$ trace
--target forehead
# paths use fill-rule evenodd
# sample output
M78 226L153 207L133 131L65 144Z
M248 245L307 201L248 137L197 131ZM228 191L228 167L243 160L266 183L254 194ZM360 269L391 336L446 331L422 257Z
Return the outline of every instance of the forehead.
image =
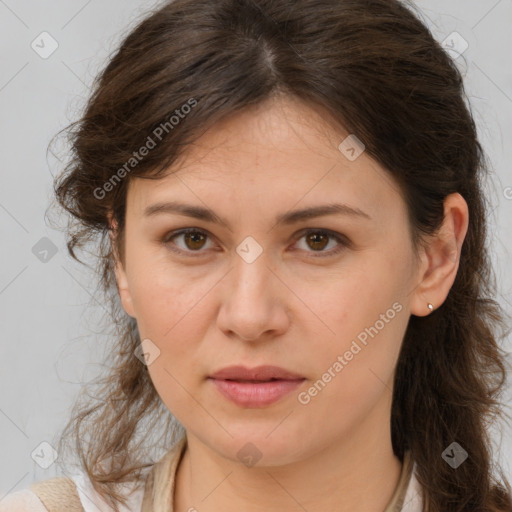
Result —
M398 186L389 173L363 151L355 160L348 159L338 147L350 134L334 122L324 110L290 98L271 100L232 115L215 125L192 144L163 178L155 180L130 179L128 194L129 209L140 216L150 203L186 197L197 204L204 202L214 209L235 206L242 208L258 203L265 210L283 210L301 202L300 206L307 206L311 203L343 202L366 211L374 218L382 214L381 209L399 210L404 208Z

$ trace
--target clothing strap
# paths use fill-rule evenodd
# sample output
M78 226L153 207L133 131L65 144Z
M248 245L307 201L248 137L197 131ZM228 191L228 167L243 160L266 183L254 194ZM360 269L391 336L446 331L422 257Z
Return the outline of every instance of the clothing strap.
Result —
M173 498L175 490L175 478L176 470L182 458L187 442L186 434L175 443L175 444L164 457L154 464L147 476L145 484L145 489L141 508L141 512L173 512Z
M399 480L392 497L384 512L401 512L403 507L406 494L412 475L414 462L411 455L411 451L407 450L404 455L401 474L400 475Z
M33 483L29 487L38 497L49 512L85 512L80 500L76 486L73 480L68 477L57 477Z

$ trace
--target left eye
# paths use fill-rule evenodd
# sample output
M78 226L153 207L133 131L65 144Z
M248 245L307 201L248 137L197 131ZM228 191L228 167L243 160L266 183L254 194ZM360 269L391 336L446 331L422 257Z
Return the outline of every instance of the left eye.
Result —
M299 240L304 239L307 247L314 250L303 249L308 252L319 253L314 255L314 257L331 255L336 254L349 245L349 241L342 235L326 230L318 230L308 230L302 233ZM196 228L189 228L173 232L164 238L163 243L168 246L172 250L179 253L199 253L204 248L205 242L209 236L207 232ZM326 251L323 250L329 245L329 240L337 242L333 249ZM185 245L181 247L173 241L180 238L181 236Z
M305 249L308 252L319 252L320 254L315 254L314 257L323 256L327 256L336 254L349 244L341 235L334 234L329 231L317 230L311 230L304 233L299 239L300 240L304 239L307 247L315 250L309 251ZM329 240L337 242L330 250L324 251L324 250L329 244Z

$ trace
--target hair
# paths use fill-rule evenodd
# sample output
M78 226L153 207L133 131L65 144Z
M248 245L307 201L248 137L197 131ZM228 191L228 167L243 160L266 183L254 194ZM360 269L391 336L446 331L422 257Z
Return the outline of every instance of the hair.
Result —
M427 317L410 316L396 368L391 415L393 452L402 460L407 449L416 463L425 512L512 511L511 489L500 467L492 464L491 440L488 430L492 422L505 416L502 396L507 379L505 354L497 340L507 334L505 315L495 298L496 284L487 249L486 204L482 181L490 172L481 146L460 71L415 12L415 6L392 0L174 0L146 14L128 34L96 78L81 119L65 127L72 152L68 162L54 183L55 198L70 217L65 233L69 254L82 264L75 251L93 242L97 258L97 272L113 324L106 374L89 383L99 388L95 397L75 401L72 416L62 432L58 448L63 451L69 438L74 438L74 451L94 486L118 511L117 502L126 503L116 486L138 476L153 463L150 450L167 450L184 429L162 403L145 366L134 354L141 342L135 320L122 310L114 270L114 254L124 263L123 237L128 183L132 178L161 179L184 153L189 145L223 118L281 94L325 110L349 133L355 134L364 143L366 153L385 168L399 185L406 205L415 255L425 237L436 233L443 220L443 199L458 191L468 204L470 220L455 281L444 303ZM456 470L449 466L441 456L454 440L470 454ZM117 223L115 239L108 218L110 212ZM146 435L161 426L161 438Z

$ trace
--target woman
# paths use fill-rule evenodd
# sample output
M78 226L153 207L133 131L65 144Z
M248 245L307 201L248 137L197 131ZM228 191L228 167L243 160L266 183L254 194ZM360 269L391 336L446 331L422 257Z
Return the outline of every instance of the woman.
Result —
M83 470L72 477L39 482L10 500L20 510L86 509L103 497L112 510L173 511L289 510L384 511L511 511L511 484L493 474L487 419L502 413L498 396L505 383L505 359L497 341L502 316L493 294L486 244L486 218L481 187L483 156L458 69L413 12L397 0L200 1L179 0L166 4L134 28L100 76L84 115L72 133L74 158L56 184L57 201L80 222L69 230L70 255L98 233L99 272L114 314L117 337L110 367L94 402L78 407L61 440L73 433Z

